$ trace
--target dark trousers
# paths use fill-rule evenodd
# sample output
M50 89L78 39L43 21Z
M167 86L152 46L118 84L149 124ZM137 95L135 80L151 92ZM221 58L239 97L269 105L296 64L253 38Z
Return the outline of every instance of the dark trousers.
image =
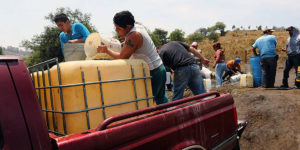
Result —
M231 77L233 75L232 71L228 68L227 68L222 78L224 81L227 76ZM235 69L231 69L235 72L239 71L238 70L234 68Z
M284 67L283 77L282 84L286 86L288 86L288 82L289 74L290 70L294 67L295 71L295 73L297 73L297 69L299 65L300 67L300 54L296 55L292 55L294 56L288 55L288 57L285 63L285 69Z
M278 56L274 57L261 58L262 77L262 87L267 88L273 88L274 86L275 81L276 73L277 64Z

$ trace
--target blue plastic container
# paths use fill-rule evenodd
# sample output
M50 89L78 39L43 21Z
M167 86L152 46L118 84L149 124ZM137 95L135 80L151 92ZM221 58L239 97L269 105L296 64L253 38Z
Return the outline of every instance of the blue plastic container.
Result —
M254 57L250 57L250 64L252 72L254 83L254 87L258 87L261 86L262 71L261 68L260 61L260 57L258 56L252 56Z

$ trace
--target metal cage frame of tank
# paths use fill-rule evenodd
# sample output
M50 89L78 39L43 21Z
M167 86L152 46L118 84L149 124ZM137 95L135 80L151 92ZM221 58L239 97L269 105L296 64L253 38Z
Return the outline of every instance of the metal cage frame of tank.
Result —
M150 107L149 100L154 98L154 96L148 96L147 79L151 79L151 76L146 76L146 70L143 64L141 64L143 69L143 77L136 78L133 67L131 65L131 70L132 78L115 80L101 81L101 72L97 66L98 78L99 81L93 82L85 82L84 71L81 71L82 83L62 85L61 75L59 65L58 58L54 58L49 60L48 60L38 64L31 66L27 68L31 77L33 85L36 91L38 91L38 98L40 106L43 112L46 112L46 120L48 131L57 135L64 136L68 134L66 126L65 114L73 114L77 113L86 112L87 122L87 126L90 130L90 124L89 111L100 109L102 109L102 113L105 121L106 115L105 108L135 102L136 104L136 110L140 109L139 108L138 102L143 100L147 100L147 107ZM135 99L130 101L108 105L104 105L104 98L102 88L102 84L114 82L120 82L123 81L133 81ZM84 97L85 109L74 111L64 111L63 93L62 89L66 87L73 87L76 86L82 86L83 88ZM101 94L101 102L102 106L92 108L88 108L87 98L86 93L86 85L91 85L93 84L99 84L99 90ZM54 109L52 89L59 88L60 98L60 102L62 111L55 111ZM139 99L137 97L136 80L144 80L145 84L145 89L146 97ZM52 86L51 83L50 68L52 64L52 66L57 65L57 73L59 85L57 86ZM63 124L64 133L58 132L55 122L54 115L55 113L62 114ZM45 89L50 89L50 96L51 106L52 110L47 110L47 95ZM52 117L53 125L54 130L50 130L49 125L49 120L48 113L53 113ZM41 96L41 89L44 89L44 97L45 109L42 109ZM45 77L44 72L47 71L48 73L49 86L45 86ZM42 74L43 85L40 85L39 78L39 70ZM37 82L38 87L35 86L34 72L37 76Z

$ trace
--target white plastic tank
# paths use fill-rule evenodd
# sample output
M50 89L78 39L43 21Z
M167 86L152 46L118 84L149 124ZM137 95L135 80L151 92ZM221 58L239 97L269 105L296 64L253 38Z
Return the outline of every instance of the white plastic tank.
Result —
M85 60L86 57L84 49L84 43L67 43L63 45L64 49L64 55L65 61L70 61L81 60Z
M95 59L113 59L112 57L105 53L97 53L97 49L103 42L107 47L108 49L116 52L120 52L121 50L121 44L118 40L111 37L106 36L103 34L95 33L91 33L87 38L84 46L84 50L88 60Z

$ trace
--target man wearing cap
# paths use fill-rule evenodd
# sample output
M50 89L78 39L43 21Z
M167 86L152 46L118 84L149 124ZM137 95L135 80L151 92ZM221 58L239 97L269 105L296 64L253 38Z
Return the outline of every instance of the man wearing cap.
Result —
M231 76L238 73L239 71L241 74L240 62L241 62L240 58L236 58L233 60L231 60L227 62L226 67L227 67L225 73L222 78L224 81L225 79L229 74L229 77L231 77Z
M276 71L278 57L275 47L276 49L277 42L276 37L271 33L274 32L270 29L266 28L263 32L264 35L258 38L252 46L254 55L257 56L259 55L261 59L262 77L262 87L267 88L273 88L274 86L275 81ZM257 54L256 49L257 47L259 51L259 54Z
M297 71L298 66L300 66L300 39L299 30L296 28L292 26L291 26L285 31L288 31L290 36L287 40L285 47L281 50L287 53L288 57L285 63L285 66L283 74L283 78L281 87L286 88L290 87L288 85L289 72L294 66L296 73Z

